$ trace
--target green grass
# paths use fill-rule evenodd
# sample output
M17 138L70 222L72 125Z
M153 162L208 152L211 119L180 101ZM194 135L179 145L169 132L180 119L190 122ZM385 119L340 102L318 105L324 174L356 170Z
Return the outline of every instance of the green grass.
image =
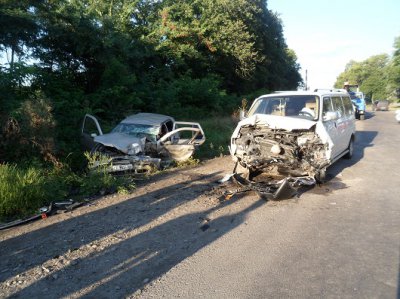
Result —
M0 165L0 216L5 217L10 217L14 215L23 215L31 212L33 207L40 207L43 203L43 198L45 198L47 194L46 185L46 178L42 172L34 168L30 168L23 170L17 168L17 166L5 164L6 165Z
M202 159L206 159L216 157L223 155L229 154L228 146L230 145L230 138L237 124L232 117L224 117L218 118L213 118L202 120L198 120L203 129L206 137L206 142L202 145L201 145L196 153L196 158Z
M78 174L72 172L66 169L51 169L38 167L20 168L16 165L0 164L0 221L6 221L31 215L36 213L40 207L48 205L53 201L61 201L67 199L81 200L84 198L97 195L117 192L122 193L127 193L134 188L134 185L129 177L116 177L101 170L93 172Z

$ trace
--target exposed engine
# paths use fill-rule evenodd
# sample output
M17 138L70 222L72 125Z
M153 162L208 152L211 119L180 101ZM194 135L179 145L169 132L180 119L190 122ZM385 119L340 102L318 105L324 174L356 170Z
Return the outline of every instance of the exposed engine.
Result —
M248 169L250 177L254 177L261 173L276 177L297 177L304 176L319 177L321 172L324 172L328 162L326 155L327 146L321 140L314 132L314 127L309 130L298 130L288 131L281 129L272 129L265 125L248 125L244 126L240 129L238 137L232 141L236 146L235 156L236 156L240 165Z

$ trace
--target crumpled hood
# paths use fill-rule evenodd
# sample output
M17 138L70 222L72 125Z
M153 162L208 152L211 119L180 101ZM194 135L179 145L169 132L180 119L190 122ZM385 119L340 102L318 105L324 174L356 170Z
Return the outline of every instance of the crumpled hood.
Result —
M232 135L232 139L230 148L230 152L234 159L236 159L235 154L237 146L232 140L239 137L239 133L242 127L246 125L251 125L262 124L267 126L272 129L283 129L287 131L300 130L313 130L319 137L323 143L327 143L329 145L329 149L327 151L327 157L330 157L333 145L333 141L327 133L322 122L318 122L301 118L287 117L272 115L256 114L252 116L242 120L238 124Z
M109 133L104 135L96 136L94 139L95 142L100 143L104 145L109 147L113 147L126 154L128 154L128 152L132 147L133 144L135 148L140 148L141 151L144 151L144 148L145 138L141 139L136 137L131 136L127 134L121 133Z
M242 120L238 124L232 136L237 136L239 132L241 127L245 125L249 125L264 124L273 129L283 129L287 131L298 130L310 130L317 122L301 118L288 117L272 115L256 114L252 116Z

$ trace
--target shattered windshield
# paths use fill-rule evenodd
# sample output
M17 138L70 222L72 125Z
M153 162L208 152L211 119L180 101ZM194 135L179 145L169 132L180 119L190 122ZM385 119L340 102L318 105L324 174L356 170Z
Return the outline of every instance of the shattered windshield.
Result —
M159 133L159 127L155 126L139 124L138 124L119 123L112 131L112 133L123 133L136 137L141 138L145 137L152 141L156 141L157 136Z
M313 120L317 120L319 113L319 97L314 95L304 95L282 96L276 95L278 96L260 98L253 104L248 113L248 116L251 116L255 114L263 114L303 118Z

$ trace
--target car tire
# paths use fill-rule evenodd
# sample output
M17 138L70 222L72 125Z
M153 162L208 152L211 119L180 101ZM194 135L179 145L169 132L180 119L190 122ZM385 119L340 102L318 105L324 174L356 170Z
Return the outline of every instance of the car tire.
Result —
M348 153L343 157L346 159L351 159L353 157L354 149L354 142L353 138L351 138L349 144L348 149L347 147Z
M326 169L322 169L318 171L315 175L315 180L316 180L318 184L322 184L326 182Z
M361 120L365 120L365 115L363 114L359 116L360 121Z

